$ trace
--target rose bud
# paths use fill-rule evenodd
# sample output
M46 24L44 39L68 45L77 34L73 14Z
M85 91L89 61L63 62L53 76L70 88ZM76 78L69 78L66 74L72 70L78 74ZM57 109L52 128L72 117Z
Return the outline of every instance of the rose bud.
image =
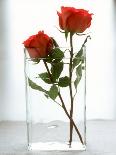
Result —
M50 53L53 47L53 42L51 38L52 37L50 37L46 34L44 34L44 31L39 31L38 34L30 36L28 39L23 42L24 45L28 51L29 54L31 58L38 58L47 57Z
M61 9L61 13L59 12L57 12L57 13L59 17L59 25L61 29L69 32L76 33L83 33L86 29L90 27L91 23L92 17L93 14L89 14L87 10L81 9L77 9L73 7L63 7L62 5Z

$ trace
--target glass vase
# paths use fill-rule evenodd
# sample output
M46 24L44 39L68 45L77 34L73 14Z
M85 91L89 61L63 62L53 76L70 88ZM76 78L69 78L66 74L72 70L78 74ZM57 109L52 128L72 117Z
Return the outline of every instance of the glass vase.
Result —
M65 57L57 57L37 58L30 58L28 53L28 49L24 48L25 59L24 57L25 67L26 91L26 107L27 129L27 136L28 150L62 150L66 151L71 150L86 150L86 105L85 101L86 85L86 64L85 45L78 53L74 54L72 58L64 56ZM55 48L56 52L68 52L71 51L67 48L61 48L57 47L59 48Z

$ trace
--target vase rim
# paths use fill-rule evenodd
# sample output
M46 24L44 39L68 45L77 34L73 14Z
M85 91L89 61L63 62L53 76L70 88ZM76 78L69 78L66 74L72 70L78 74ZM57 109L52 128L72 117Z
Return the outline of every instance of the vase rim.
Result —
M29 48L25 47L24 48L25 59L28 60L32 61L35 60L47 60L51 58L47 57L39 57L35 58L37 57L33 58L35 57L31 58L27 53L26 55L27 52L25 51ZM70 49L70 47L66 46L68 47L54 47L59 49L62 48L60 49L65 49L65 51ZM70 53L68 56L64 55L65 56L61 59L65 59L69 60L71 58L70 55ZM79 60L83 58L79 57L76 57L74 56L78 53L74 53L73 57L74 55L73 59L75 57L75 59L79 59ZM52 59L56 59L56 60L61 58L59 58L58 56L58 58L54 58ZM35 48L33 47L32 47L33 50ZM83 57L85 57L84 54ZM54 49L54 48L53 47L53 49ZM31 49L31 48L30 48L30 49Z
M26 57L25 59L30 61L39 60L49 60L49 58L43 57L38 58L34 58ZM63 57L62 60L69 60L71 58L69 57ZM52 58L55 60L59 60L61 58ZM81 60L83 58L74 58L77 60Z

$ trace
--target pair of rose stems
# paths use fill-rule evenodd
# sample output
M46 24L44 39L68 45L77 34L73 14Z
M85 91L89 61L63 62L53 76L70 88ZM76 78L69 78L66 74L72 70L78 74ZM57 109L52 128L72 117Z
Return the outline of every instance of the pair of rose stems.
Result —
M72 62L73 58L73 35L74 34L70 33L70 46L71 48L70 53L70 57L69 72L70 83L69 86L70 94L71 102L70 115L68 112L66 108L65 104L61 95L60 90L58 93L59 98L62 104L61 106L66 114L70 121L70 135L69 142L69 146L70 148L72 143L73 129L73 125L77 133L82 144L84 144L82 137L79 130L76 125L73 119L73 103L74 97L73 99L72 85L71 80L72 82L72 72L73 66ZM47 64L45 60L43 60L44 62L44 64L49 75L49 77L52 83L52 80L53 82L52 77Z

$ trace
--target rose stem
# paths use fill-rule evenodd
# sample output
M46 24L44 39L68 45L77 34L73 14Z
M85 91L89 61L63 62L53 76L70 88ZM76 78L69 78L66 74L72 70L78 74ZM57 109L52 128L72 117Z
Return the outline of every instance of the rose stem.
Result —
M62 107L64 111L72 123L72 124L74 127L77 133L82 144L84 144L83 139L82 141L82 137L76 125L73 120L68 113L67 109L66 108L62 97L59 91L58 94L58 95L61 101L62 105ZM47 64L45 60L43 60L44 64L49 75L49 77L52 83L52 77Z
M70 84L69 87L70 92L71 104L70 113L70 117L73 118L73 98L72 85L72 68L73 70L72 66L73 52L73 43L72 39L73 35L70 31L70 48L71 46L70 54L70 58L69 71ZM70 133L69 146L71 147L72 140L73 130L73 125L71 119L70 121Z
M77 133L82 144L84 144L83 140L78 128L77 127L73 120L70 116L69 113L68 113L63 100L62 99L60 92L58 94L60 99L62 103L62 107L64 110L66 114L72 123L72 124L74 127Z

